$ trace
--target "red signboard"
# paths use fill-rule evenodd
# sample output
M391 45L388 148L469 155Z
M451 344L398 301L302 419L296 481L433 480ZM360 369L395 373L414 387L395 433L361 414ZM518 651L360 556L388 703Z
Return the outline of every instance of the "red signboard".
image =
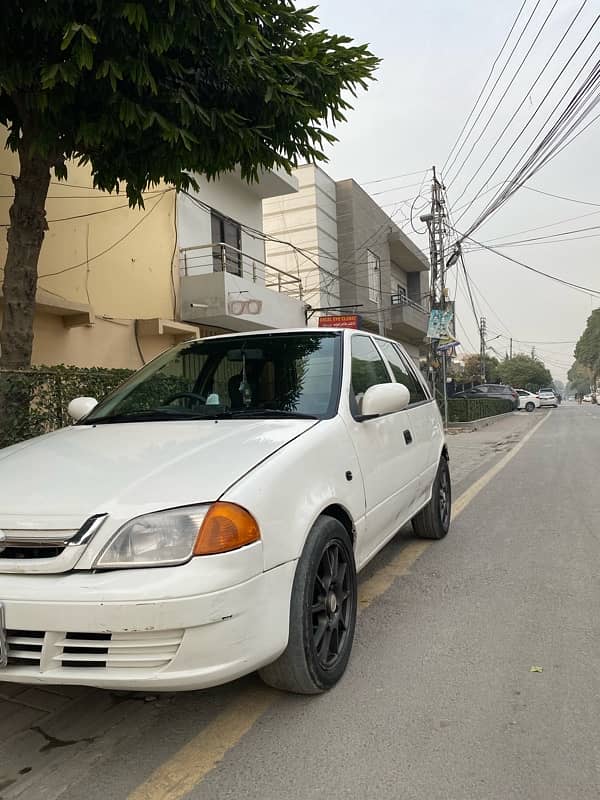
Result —
M352 315L346 315L324 316L320 317L318 323L319 327L348 328L359 329L360 316L355 314Z

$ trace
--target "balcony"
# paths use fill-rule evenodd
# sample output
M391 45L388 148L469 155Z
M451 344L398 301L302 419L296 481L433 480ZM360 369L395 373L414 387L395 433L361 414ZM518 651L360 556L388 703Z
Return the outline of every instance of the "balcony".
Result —
M213 326L229 331L246 331L263 329L305 326L305 305L302 299L302 284L300 278L276 268L228 244L218 242L180 249L181 299L181 317L184 322Z
M429 313L423 307L410 300L404 295L394 295L391 299L391 309L388 313L392 336L401 341L406 341L417 344L422 342L427 333Z

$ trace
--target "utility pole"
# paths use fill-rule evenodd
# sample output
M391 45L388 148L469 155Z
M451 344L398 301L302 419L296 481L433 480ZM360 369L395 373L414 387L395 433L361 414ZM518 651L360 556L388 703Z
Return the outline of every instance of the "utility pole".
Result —
M378 331L380 336L385 336L385 323L383 305L382 273L381 266L381 262L380 260L377 266L378 278L378 290L377 307Z
M480 317L480 375L482 383L486 383L486 344L487 322L486 317Z
M447 233L445 204L443 192L444 188L436 176L436 167L432 167L433 174L431 190L431 202L430 213L420 217L421 221L426 223L429 231L430 249L430 311L437 310L443 313L446 307L445 282L445 241ZM434 396L441 393L444 400L445 421L447 425L446 354L437 352L439 340L433 338L430 342L429 365L431 382ZM442 376L443 384L440 388L440 365Z
M510 358L512 361L513 355L513 340L511 336L510 341L509 350Z

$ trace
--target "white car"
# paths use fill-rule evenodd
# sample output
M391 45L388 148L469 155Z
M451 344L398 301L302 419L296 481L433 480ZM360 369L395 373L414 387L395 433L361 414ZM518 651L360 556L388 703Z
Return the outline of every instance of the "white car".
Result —
M537 395L529 391L522 389L515 389L519 397L519 410L525 410L532 413L535 409L540 407L541 401Z
M409 357L397 343L364 332L304 329L217 337L182 344L158 357L100 403L80 397L69 408L78 425L0 450L0 680L36 684L81 684L112 689L183 691L221 684L258 669L268 684L300 693L317 693L332 687L343 674L352 648L357 605L357 572L411 519L417 535L438 540L448 533L452 505L448 458L439 410Z
M558 407L558 399L553 389L541 389L538 393L538 397L540 401L540 407Z

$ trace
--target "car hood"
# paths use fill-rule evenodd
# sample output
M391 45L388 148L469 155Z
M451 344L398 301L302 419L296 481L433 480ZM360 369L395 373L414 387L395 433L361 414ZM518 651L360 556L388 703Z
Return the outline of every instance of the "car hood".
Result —
M83 425L61 430L0 451L0 528L77 528L93 514L116 512L125 517L183 505L217 500L228 488L265 459L318 423L312 420L279 420L177 421L119 424Z

